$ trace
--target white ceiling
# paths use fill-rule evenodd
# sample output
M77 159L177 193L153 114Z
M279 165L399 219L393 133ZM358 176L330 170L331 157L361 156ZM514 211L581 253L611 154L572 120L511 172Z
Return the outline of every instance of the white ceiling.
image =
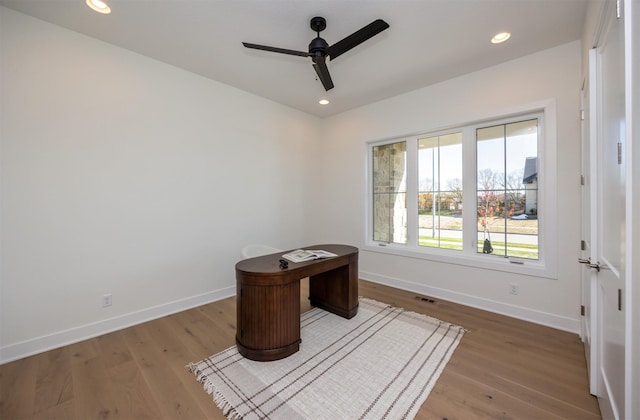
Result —
M101 15L88 8L83 0L0 0L4 6L190 71L320 117L328 116L581 38L587 0L270 0L107 0L112 10L111 15ZM326 93L311 66L311 59L247 49L242 46L241 41L304 51L315 36L308 24L313 16L326 17L328 27L320 35L331 45L378 18L390 23L390 28L327 64L336 88ZM503 45L490 44L491 35L504 30L512 32L512 38ZM318 104L319 98L327 98L332 102L325 107Z

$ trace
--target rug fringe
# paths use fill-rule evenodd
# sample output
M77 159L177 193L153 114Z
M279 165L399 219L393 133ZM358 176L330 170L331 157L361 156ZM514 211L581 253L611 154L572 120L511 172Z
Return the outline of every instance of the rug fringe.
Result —
M203 383L203 387L206 393L212 396L214 402L217 406L229 420L237 420L242 418L242 416L232 405L217 388L210 379L207 378L202 371L198 368L196 363L190 363L185 367L196 376L196 381Z

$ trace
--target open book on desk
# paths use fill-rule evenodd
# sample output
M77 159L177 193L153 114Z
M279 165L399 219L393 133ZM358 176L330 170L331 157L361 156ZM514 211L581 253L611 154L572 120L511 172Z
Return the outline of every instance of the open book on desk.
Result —
M309 261L323 258L336 257L337 254L322 250L307 250L297 249L281 256L290 261L295 263Z

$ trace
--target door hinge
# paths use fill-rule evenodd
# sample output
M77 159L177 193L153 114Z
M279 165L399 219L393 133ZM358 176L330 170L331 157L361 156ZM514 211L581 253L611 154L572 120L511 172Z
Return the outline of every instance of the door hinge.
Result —
M585 177L586 176L582 175L580 177L580 185L583 186L585 185Z
M585 306L583 305L581 305L580 310L580 314L581 316L585 316Z
M618 153L618 164L622 164L622 143L620 142L617 143Z
M583 122L585 119L585 114L584 110L581 109L580 112L580 118Z
M619 19L621 18L621 2L620 0L616 0L616 18Z
M618 289L618 310L621 311L622 311L622 290L620 289Z
M581 240L580 243L580 249L583 251L587 250L586 249L586 242L585 240Z

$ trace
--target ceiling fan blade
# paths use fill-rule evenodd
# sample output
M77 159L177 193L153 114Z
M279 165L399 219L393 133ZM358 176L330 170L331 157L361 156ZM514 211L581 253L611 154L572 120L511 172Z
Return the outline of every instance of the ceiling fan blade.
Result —
M243 42L243 45L247 48L262 50L266 51L298 56L307 57L311 55L307 52L293 50L280 48L261 45Z
M367 40L390 27L388 23L381 19L378 19L364 27L343 39L330 46L327 51L327 54L330 58L332 60Z
M324 56L316 56L313 60L314 63L313 66L316 72L326 91L328 91L334 87L331 77L328 70Z

